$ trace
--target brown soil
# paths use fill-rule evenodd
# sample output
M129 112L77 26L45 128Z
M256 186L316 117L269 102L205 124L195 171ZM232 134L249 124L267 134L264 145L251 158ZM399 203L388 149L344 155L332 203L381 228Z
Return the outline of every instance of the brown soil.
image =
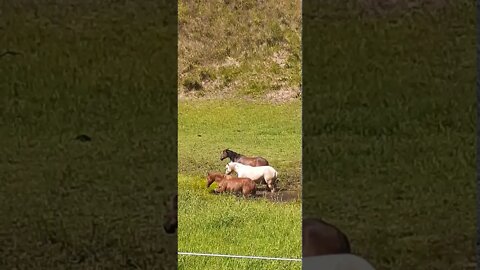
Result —
M288 88L290 89L283 89L267 93L265 98L268 102L279 103L289 101L295 99L297 99L301 97L301 93L300 89Z
M264 101L270 103L279 103L288 102L297 99L301 99L301 92L300 88L286 88L278 90L269 92L264 95L258 96L259 97L245 96L241 97L235 96L233 89L231 91L217 92L201 92L201 94L192 91L191 93L179 92L177 97L179 101L196 100L218 100L233 99L251 101Z
M302 195L300 190L285 189L281 189L278 191L274 193L267 191L265 187L261 186L257 188L257 192L255 198L251 198L256 200L259 199L266 199L275 202L290 202L300 200ZM236 195L239 199L244 199L242 195L238 194ZM216 194L213 190L209 192L214 195L219 195L217 192Z
M277 192L273 193L264 190L257 192L257 198L265 198L271 201L278 202L289 202L294 201L301 200L301 194L299 191L289 190L281 190Z

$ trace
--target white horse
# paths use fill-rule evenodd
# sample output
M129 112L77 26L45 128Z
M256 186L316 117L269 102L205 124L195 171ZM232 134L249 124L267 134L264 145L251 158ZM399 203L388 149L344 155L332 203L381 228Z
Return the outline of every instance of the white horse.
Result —
M260 166L254 167L246 165L236 162L229 162L226 166L226 170L225 174L229 175L232 171L236 172L239 178L243 178L244 177L249 178L258 184L259 184L265 181L267 185L271 192L276 192L277 171L273 167L269 166Z

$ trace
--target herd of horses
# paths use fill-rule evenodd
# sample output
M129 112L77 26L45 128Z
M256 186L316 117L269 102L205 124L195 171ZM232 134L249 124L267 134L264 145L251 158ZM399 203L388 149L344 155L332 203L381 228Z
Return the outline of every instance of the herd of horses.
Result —
M346 234L334 225L327 222L319 218L304 218L302 221L302 257L304 258L304 264L316 265L328 262L332 265L336 265L328 269L346 269L373 270L374 268L366 261L360 257L352 254L350 242ZM270 166L268 161L262 157L248 157L227 149L221 152L220 161L229 157L230 161L225 167L226 169L225 173L213 172L207 172L207 189L215 181L218 185L214 192L220 193L227 192L240 193L246 196L255 195L256 189L256 185L260 183L266 183L268 189L272 192L276 191L276 183L278 174L274 168ZM165 222L163 226L166 233L171 234L176 233L178 226L178 221L177 217L178 209L178 193L171 197L170 205L166 205L169 210L165 217ZM335 255L344 255L338 261ZM232 172L237 172L237 178L231 175ZM326 257L318 261L318 256ZM341 264L335 263L340 260Z
M220 160L224 161L227 158L231 161L225 165L225 173L211 172L207 172L207 188L214 182L216 182L218 186L213 192L220 193L228 192L231 193L241 193L244 197L256 195L257 185L260 184L265 183L268 191L277 192L277 187L278 173L265 158L257 156L258 157L249 157L228 149L221 151ZM234 171L238 176L234 177L231 175Z
M216 181L218 187L213 191L217 193L230 192L236 193L240 192L245 196L251 196L256 194L256 183L267 182L267 187L272 192L276 192L276 186L277 174L276 170L271 167L266 159L262 157L249 157L235 152L229 149L226 149L221 152L220 160L224 161L227 157L230 161L226 166L226 173L207 172L207 188ZM176 233L178 226L178 194L174 194L169 204L165 203L165 207L169 210L164 217L165 221L163 226L166 233L171 234ZM231 175L235 170L237 177Z

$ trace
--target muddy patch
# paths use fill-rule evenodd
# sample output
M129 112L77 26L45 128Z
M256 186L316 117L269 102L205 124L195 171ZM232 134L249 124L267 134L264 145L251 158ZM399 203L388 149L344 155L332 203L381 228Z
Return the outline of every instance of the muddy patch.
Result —
M282 188L278 191L273 193L269 191L264 187L261 186L257 188L256 198L261 199L266 199L275 202L289 202L301 200L301 191L292 189Z
M251 200L266 199L273 202L290 202L297 201L301 200L301 192L298 190L285 190L287 189L276 191L278 192L273 193L269 191L265 188L259 187L261 188L257 188L256 196L253 198L247 198ZM239 194L231 194L235 196L239 199L239 200L244 199L243 195ZM215 195L220 195L220 193L217 193L211 189L210 194Z
M257 197L260 198L264 198L274 202L290 202L294 201L301 200L301 196L300 192L296 191L288 190L280 190L280 191L273 193L266 191L261 191L257 192Z

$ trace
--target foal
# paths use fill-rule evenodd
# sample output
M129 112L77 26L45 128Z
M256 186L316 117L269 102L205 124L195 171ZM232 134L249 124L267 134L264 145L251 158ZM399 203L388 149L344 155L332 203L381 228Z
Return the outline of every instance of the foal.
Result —
M226 149L222 151L220 158L220 160L225 160L223 159L229 158L231 162L236 162L254 167L261 166L267 166L270 164L269 163L265 158L261 157L248 157L243 155L239 153L237 153L229 149Z
M211 173L209 172L207 176L207 188L210 187L213 182L217 182L218 186L214 191L218 193L228 192L237 193L241 192L244 197L256 195L256 186L255 182L248 178L235 178L229 175L218 173Z
M302 249L303 257L326 255L339 254L351 253L350 243L346 235L333 225L317 218L304 218L302 225L302 242L303 244Z
M167 213L165 216L166 221L165 221L163 226L165 231L169 234L172 234L176 232L178 227L178 221L177 217L178 211L178 194L174 194L176 195L172 197L170 205L168 207L165 203L165 206L169 208Z

